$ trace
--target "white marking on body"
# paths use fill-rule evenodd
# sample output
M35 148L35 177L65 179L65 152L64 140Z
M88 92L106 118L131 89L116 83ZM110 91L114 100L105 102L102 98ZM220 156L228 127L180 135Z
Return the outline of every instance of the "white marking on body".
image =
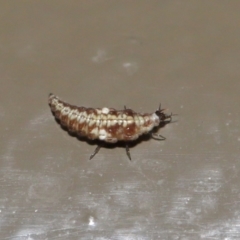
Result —
M134 121L137 126L140 126L140 122L138 116L134 116Z
M99 113L96 117L96 121L100 121L101 117L101 113L99 116Z
M93 113L89 114L87 117L87 121L89 121L89 122L96 119L95 114Z
M88 116L86 111L83 111L82 113L82 117L81 117L85 122L87 118L87 116Z
M111 127L111 123L112 124L110 119L109 121L108 119L107 123L107 127Z
M97 127L93 129L92 129L91 133L96 135L97 137L98 135L98 128Z
M126 120L123 120L123 127L127 127L128 123Z
M68 120L73 120L72 119L72 112L71 110L68 114ZM68 121L68 122L69 122L70 121Z
M103 108L102 109L102 113L104 114L108 114L110 110L108 110L110 109L105 107Z
M117 116L112 114L113 115L109 115L108 118L108 119L112 120L116 120L117 118Z
M74 118L77 118L78 114L78 110L76 108L72 113L74 116Z
M158 126L160 122L159 117L155 114L157 113L153 113L151 116L152 121L154 122L154 126Z
M148 116L144 116L144 120L145 122L149 120L150 118Z
M86 112L82 112L80 113L81 115L79 123L81 123L85 122L86 118Z
M63 104L62 103L58 103L57 105L56 103L56 109L60 111L63 109Z
M62 114L65 115L69 114L69 113L71 109L68 107L64 107L61 111Z
M117 124L118 123L120 126L122 124L123 120L115 120Z
M77 121L80 123L81 119L82 113L78 111Z
M90 119L88 123L90 127L95 124L96 121L94 119L91 119L91 121Z
M77 110L73 110L69 113L69 117L71 121L72 120L76 119L77 115Z
M57 99L53 99L52 102L53 105L55 105L59 104L59 101Z
M139 121L140 125L143 125L144 124L144 120L142 116L139 116Z
M101 126L104 127L107 125L107 120L103 120Z
M107 131L106 133L105 129L100 129L99 132L99 139L101 140L105 140L107 136Z
M107 120L107 127L110 127L115 125L117 121L115 120Z
M114 120L110 120L111 122L112 127L113 126L117 124L118 121L116 119Z

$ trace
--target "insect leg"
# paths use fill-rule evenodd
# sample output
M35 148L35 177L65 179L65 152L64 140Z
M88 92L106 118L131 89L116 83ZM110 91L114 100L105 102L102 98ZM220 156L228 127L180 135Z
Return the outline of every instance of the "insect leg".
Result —
M156 140L165 140L166 138L159 134L153 133L151 133L151 137Z
M102 146L98 145L93 153L93 155L92 153L89 159L90 160L98 153L101 147Z
M129 147L126 143L125 147L126 145L126 153L129 159L130 160L131 160L130 149L129 151Z

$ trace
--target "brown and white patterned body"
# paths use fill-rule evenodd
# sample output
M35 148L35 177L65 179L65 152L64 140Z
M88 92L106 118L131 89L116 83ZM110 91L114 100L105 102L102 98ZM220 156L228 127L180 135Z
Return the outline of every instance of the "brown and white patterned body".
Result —
M87 138L92 140L97 139L104 141L108 143L115 143L118 141L132 141L137 139L140 135L148 133L155 127L159 126L160 122L165 120L166 118L170 118L170 116L164 114L161 110L151 114L143 114L137 113L130 109L118 110L111 108L91 108L79 107L71 105L60 100L59 98L52 94L49 94L49 104L52 111L55 116L60 122L64 126L70 131Z

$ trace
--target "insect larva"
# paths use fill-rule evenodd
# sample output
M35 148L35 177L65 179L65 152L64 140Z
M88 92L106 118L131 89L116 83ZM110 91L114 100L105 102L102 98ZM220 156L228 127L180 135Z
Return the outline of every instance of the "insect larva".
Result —
M137 113L130 109L124 108L124 110L116 110L112 108L89 108L73 106L60 100L57 96L50 94L48 102L52 112L60 122L62 126L66 127L68 131L78 134L80 136L85 137L91 140L97 139L109 143L115 143L118 141L122 141L126 142L126 151L127 155L131 161L131 159L128 142L136 140L140 135L151 133L153 138L159 140L164 140L165 138L160 135L152 133L152 129L159 127L160 123L166 123L171 122L172 113L171 115L166 115L160 105L158 110L151 114L144 113L144 114ZM99 144L90 158L91 160L99 150L101 146Z

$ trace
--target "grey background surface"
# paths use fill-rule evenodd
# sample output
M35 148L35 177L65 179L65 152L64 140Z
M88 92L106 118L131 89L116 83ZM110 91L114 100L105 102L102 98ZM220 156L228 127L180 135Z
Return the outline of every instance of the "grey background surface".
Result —
M1 136L0 141L0 238L25 240L46 239L119 239L127 240L166 239L181 240L204 239L209 240L218 239L231 240L240 239L240 113L239 109L240 47L240 1L230 1L132 1L89 0L85 1L2 1L0 9L0 99ZM87 160L96 147L71 136L56 123L47 104L47 97L50 92L75 105L93 107L113 107L121 110L125 105L139 112L154 112L161 101L163 107L179 115L174 117L175 121L161 129L160 133L168 139L164 141L144 141L131 148L132 161L128 161L124 148L118 147L109 149L103 148L92 161Z

